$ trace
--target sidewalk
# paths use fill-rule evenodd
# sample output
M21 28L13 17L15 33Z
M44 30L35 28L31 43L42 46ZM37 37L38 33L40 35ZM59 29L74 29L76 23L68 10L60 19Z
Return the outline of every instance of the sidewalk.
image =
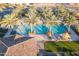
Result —
M79 41L79 36L71 29L70 28L71 36L72 41Z

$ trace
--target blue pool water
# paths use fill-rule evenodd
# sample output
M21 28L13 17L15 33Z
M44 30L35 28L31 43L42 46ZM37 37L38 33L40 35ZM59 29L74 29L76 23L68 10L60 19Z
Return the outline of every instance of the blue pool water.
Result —
M68 30L68 26L66 26L62 24L58 25L51 25L53 26L48 27L44 26L46 25L40 24L35 26L31 29L33 30L30 29L32 28L28 25L19 26L16 30L17 33L20 34L24 35L29 34L30 31L33 31L36 33L34 34L47 34L50 29L50 27L51 27L51 30L52 34L61 34Z
M55 25L51 26L51 32L54 34L61 34L67 31L68 30L68 26L61 24L59 25Z
M34 26L33 29L34 30L36 34L47 34L48 30L48 29L45 25L41 24Z

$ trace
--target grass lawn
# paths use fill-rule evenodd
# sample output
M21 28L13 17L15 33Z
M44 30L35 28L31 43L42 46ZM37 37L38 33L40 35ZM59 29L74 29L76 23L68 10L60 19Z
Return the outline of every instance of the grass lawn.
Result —
M63 41L53 42L49 41L44 43L45 49L47 52L55 52L60 53L58 52L63 52L67 55L71 55L66 53L70 53L75 54L77 53L79 56L79 41Z

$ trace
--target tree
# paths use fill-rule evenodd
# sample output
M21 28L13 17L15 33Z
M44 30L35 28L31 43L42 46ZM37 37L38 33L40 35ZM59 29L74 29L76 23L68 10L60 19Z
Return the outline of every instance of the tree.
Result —
M70 30L71 25L77 24L76 23L76 18L74 17L73 12L70 12L66 19L66 21L69 26L69 32Z
M32 29L33 31L33 26L34 26L37 20L37 18L36 11L37 13L36 8L34 5L30 5L28 8L28 13L24 14L26 15L26 21L25 19L26 23L28 22L31 28L31 30L30 34L34 33L33 32Z
M15 29L16 25L17 27L21 25L19 24L23 25L23 21L19 19L18 14L19 16L19 12L23 9L23 6L15 6L18 8L14 8L13 12L10 14L4 16L4 17L0 22L0 26L4 28L10 29L14 30L12 29Z

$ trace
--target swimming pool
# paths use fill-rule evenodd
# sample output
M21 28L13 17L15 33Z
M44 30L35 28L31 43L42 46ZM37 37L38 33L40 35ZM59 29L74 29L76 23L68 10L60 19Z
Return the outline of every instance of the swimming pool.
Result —
M53 25L51 26L51 30L52 34L61 34L67 31L68 30L68 26L66 25L61 24L59 25Z
M37 24L39 25L33 26L32 30L31 27L28 25L19 26L16 31L18 34L24 35L28 34L32 31L34 31L34 34L47 34L50 30L52 33L53 34L61 34L68 30L68 26L62 24L58 25L56 25L48 26L48 27L42 24ZM51 26L51 31L50 29Z
M35 31L35 34L47 34L48 30L48 29L45 25L41 24L39 24L33 27L33 31Z
M21 35L25 35L29 34L30 30L31 32L30 26L26 24L27 25L22 25L17 27L16 32L16 33Z

